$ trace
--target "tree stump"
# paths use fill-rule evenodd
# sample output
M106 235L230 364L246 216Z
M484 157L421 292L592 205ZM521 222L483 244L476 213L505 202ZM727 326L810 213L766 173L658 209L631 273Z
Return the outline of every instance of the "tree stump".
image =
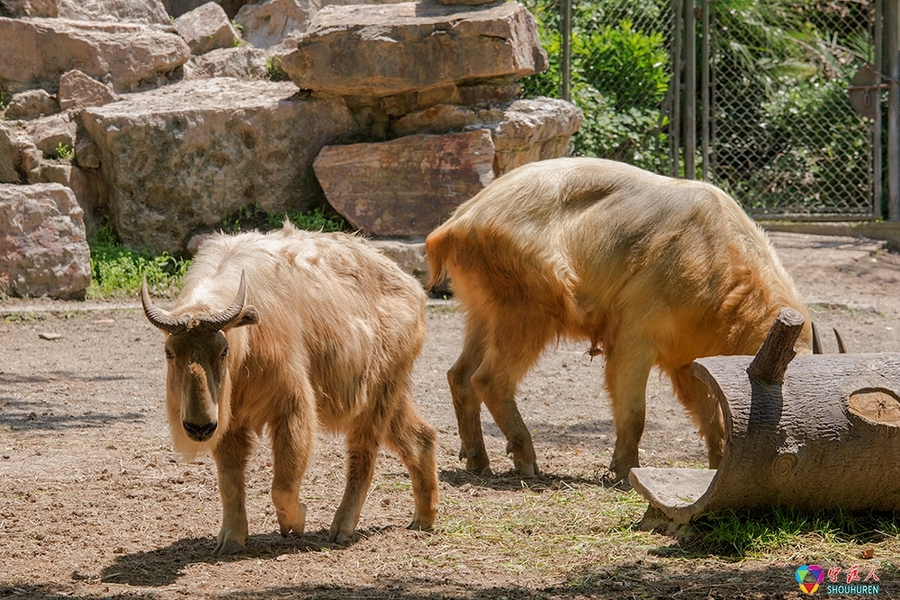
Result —
M634 488L649 500L650 506L642 524L652 529L667 521L669 526L687 524L702 514L723 510L785 505L808 510L824 509L900 511L900 353L820 355L802 355L783 363L786 370L780 371L781 358L793 353L791 340L787 353L783 343L764 345L757 356L708 357L693 362L692 373L707 384L723 410L726 437L724 455L718 470L640 468L631 470L630 481ZM769 336L783 340L792 328L800 329L790 317L776 322Z

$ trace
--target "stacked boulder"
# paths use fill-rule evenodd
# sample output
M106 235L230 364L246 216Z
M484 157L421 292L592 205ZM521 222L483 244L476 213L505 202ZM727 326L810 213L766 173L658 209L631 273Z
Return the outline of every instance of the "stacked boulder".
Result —
M225 217L250 206L270 214L305 210L328 203L369 236L419 240L455 208L501 174L525 162L563 155L582 117L573 105L552 99L518 100L518 79L546 68L547 58L538 41L535 21L519 3L499 1L479 6L441 4L436 1L328 5L327 0L274 0L190 5L189 0L0 0L0 38L13 41L0 47L0 185L0 212L17 185L28 198L42 191L50 198L62 198L52 184L69 190L77 202L60 201L81 237L97 220L108 219L125 245L154 252L188 253L204 233L221 227ZM5 249L17 247L17 265L27 244L8 241L29 233L0 223L0 292L21 295L40 293L69 298L83 295L82 282L55 291L36 285L29 289L27 274L10 275ZM60 245L79 237L59 232Z

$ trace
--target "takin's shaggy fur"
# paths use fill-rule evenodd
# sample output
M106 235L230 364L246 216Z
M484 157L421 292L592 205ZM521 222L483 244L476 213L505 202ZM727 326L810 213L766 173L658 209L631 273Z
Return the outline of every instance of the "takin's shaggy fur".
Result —
M169 420L175 447L187 455L211 449L217 468L224 517L215 552L233 553L244 547L248 535L244 473L254 436L267 427L272 443L273 480L271 493L282 535L304 531L305 507L299 500L299 488L318 429L346 433L347 457L346 489L330 529L330 539L345 543L354 533L372 478L376 456L382 443L397 452L410 473L415 505L411 528L428 529L436 518L437 474L434 453L436 431L421 418L412 399L410 373L425 338L425 295L419 283L361 239L350 235L301 232L288 223L278 232L215 236L205 243L192 262L181 293L170 314L153 306L144 286L142 296L148 320L168 333L165 344L168 366L166 387Z
M755 354L781 309L792 306L807 319L796 348L801 352L810 351L811 337L808 310L763 232L726 193L709 184L660 176L623 164L600 159L568 158L532 163L502 176L462 206L427 238L426 247L432 271L432 287L447 275L467 317L463 351L448 373L461 441L460 455L469 470L480 472L490 469L480 424L480 404L484 403L509 442L507 448L519 473L532 476L538 472L532 440L514 401L516 386L552 339L567 338L590 342L591 354L604 353L606 383L612 402L616 441L608 478L620 482L639 464L638 445L644 428L646 383L654 365L671 378L675 391L706 439L710 468L718 466L724 447L724 425L720 408L705 386L689 373L693 359L714 355Z

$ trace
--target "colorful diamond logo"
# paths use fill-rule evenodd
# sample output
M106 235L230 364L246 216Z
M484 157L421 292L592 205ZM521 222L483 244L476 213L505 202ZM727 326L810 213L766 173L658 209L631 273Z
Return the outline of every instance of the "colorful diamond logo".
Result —
M804 565L797 568L795 572L795 578L799 585L801 591L805 594L810 595L816 592L820 584L823 582L825 573L821 567L817 565Z

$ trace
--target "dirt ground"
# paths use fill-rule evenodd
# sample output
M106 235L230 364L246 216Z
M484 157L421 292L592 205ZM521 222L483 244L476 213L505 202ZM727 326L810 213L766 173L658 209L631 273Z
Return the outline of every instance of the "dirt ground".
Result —
M342 440L321 438L300 491L309 509L305 536L281 539L269 495L271 472L265 442L258 445L248 470L248 510L251 536L245 554L224 559L212 555L221 512L212 457L185 462L171 450L163 407L165 364L160 334L146 321L136 302L82 303L0 300L0 551L0 598L389 598L664 598L799 597L792 570L807 560L825 560L798 549L790 561L746 560L736 566L724 556L685 557L672 538L633 530L647 504L633 492L603 489L598 480L610 459L614 439L608 402L602 389L602 360L591 361L585 345L563 344L550 350L519 388L519 407L533 434L543 477L525 483L504 472L512 466L504 454L505 441L485 412L484 429L496 477L476 478L460 470L456 427L445 374L461 347L463 321L450 304L440 303L428 309L428 339L414 374L416 399L423 414L439 431L440 507L434 532L405 531L413 500L404 467L390 454L383 454L361 518L359 535L346 547L326 543L326 534L343 487ZM900 257L867 240L774 232L771 237L820 325L837 327L854 352L900 351ZM645 466L703 466L705 449L665 381L653 376L649 384L647 419L641 454ZM882 597L900 597L900 582L882 578ZM835 351L833 338L826 338L826 351ZM611 515L608 505L627 507Z

